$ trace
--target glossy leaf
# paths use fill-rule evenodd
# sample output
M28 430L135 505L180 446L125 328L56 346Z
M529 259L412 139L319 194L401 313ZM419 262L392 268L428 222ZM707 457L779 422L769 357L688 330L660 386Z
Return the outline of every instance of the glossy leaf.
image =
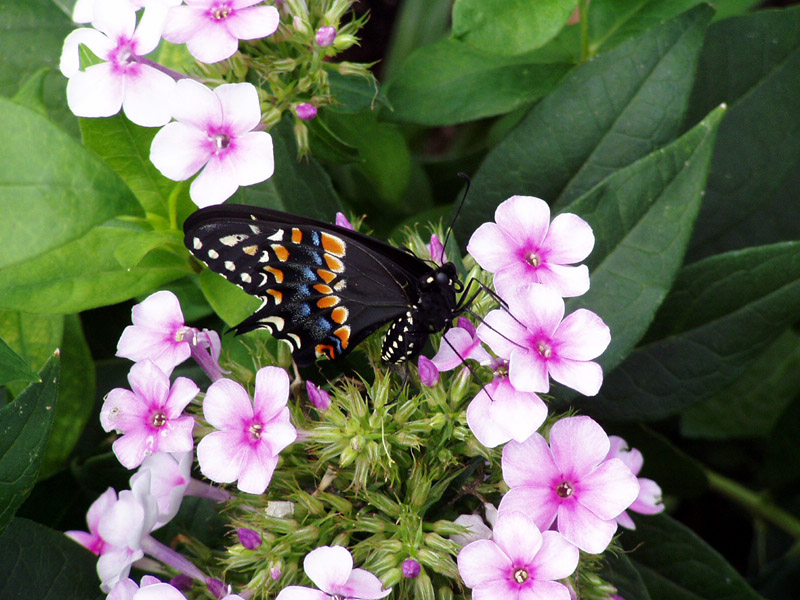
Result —
M0 385L4 385L12 381L22 381L26 383L34 382L38 380L38 375L33 371L25 360L18 354L0 337Z
M32 384L12 402L0 408L0 532L6 527L13 517L16 510L28 495L38 476L41 461L52 425L55 412L60 364L59 358L56 353L39 373L41 381Z
M488 154L473 180L471 191L455 229L459 239L465 240L484 221L491 220L496 206L513 194L537 195L560 208L583 194L606 177L671 141L679 133L703 34L713 11L705 5L662 25L596 58L570 74L558 88L541 101L517 127Z
M460 41L448 39L419 49L407 60L392 81L387 91L393 110L383 111L383 116L390 120L436 126L454 124L506 113L520 106L528 105L551 91L572 66L568 64L534 64L529 59L501 57L483 53Z
M0 162L0 235L0 268L19 264L77 239L94 227L116 216L140 214L141 209L127 187L102 161L42 116L13 102L0 99L0 127L3 131L6 146L16 148Z

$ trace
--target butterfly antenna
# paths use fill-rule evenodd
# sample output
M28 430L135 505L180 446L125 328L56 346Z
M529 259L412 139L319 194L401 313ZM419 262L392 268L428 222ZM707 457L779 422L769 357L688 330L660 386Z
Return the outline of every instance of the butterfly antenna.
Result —
M448 228L442 248L439 264L443 263L448 241L453 229L453 227L462 209L471 185L471 178L465 173L459 171L458 176L466 180L466 188L465 190L458 208Z

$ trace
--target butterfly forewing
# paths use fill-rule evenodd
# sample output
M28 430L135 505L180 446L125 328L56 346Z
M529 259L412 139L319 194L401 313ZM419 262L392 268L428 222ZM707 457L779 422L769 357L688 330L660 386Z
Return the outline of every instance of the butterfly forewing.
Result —
M275 211L235 205L198 210L184 224L186 246L210 268L249 293L262 299L263 304L254 314L236 327L238 333L266 327L275 337L290 342L297 364L306 365L321 357L341 358L371 333L387 322L405 314L416 300L417 281L434 271L415 257L373 238L331 225Z

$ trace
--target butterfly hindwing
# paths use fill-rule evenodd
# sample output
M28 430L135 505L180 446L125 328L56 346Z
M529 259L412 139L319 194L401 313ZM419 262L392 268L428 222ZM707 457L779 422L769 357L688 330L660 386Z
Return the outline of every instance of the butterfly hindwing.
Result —
M250 317L236 327L238 334L258 328L266 328L276 337L290 342L297 364L306 365L321 357L340 358L382 325L407 313L416 299L417 282L434 271L427 264L411 255L368 236L314 220L260 208L234 205L202 209L191 215L184 226L186 246L212 270L262 300L262 306Z

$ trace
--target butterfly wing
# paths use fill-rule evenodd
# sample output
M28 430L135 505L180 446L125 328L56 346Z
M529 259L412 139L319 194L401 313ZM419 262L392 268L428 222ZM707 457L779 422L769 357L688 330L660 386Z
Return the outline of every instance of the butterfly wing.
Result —
M290 342L296 363L306 366L321 357L336 359L345 356L360 342L379 327L405 313L416 298L416 281L432 269L420 259L371 237L315 220L261 208L238 205L226 205L198 210L184 223L185 243L192 253L212 270L262 300L262 306L250 317L235 327L238 333L266 327L275 337Z

